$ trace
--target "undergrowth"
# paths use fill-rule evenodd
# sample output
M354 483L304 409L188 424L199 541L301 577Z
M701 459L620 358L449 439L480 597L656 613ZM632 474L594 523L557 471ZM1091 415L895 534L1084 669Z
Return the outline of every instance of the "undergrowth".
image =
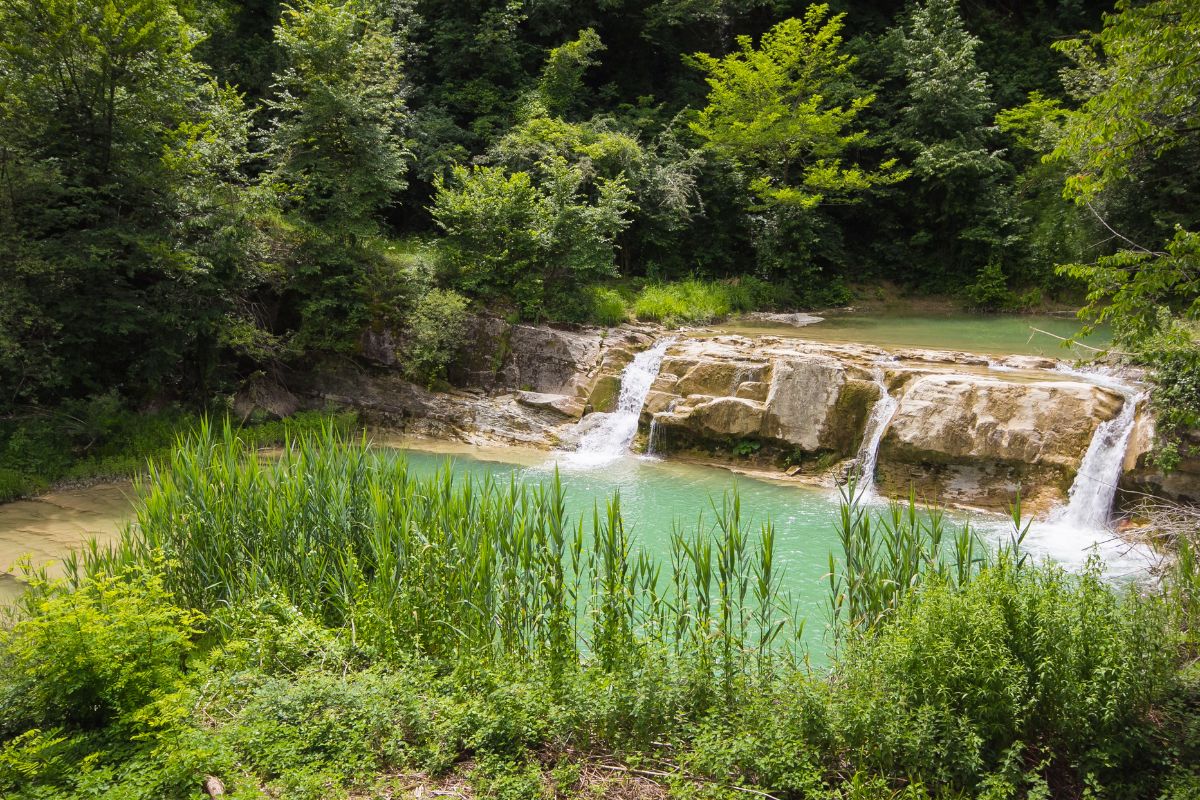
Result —
M262 463L235 430L203 430L156 467L142 491L137 523L111 553L93 551L75 562L72 584L33 579L19 618L0 637L0 795L17 798L193 798L207 775L221 779L230 798L424 797L435 792L501 798L661 797L892 798L1191 797L1199 785L1192 766L1200 755L1200 681L1194 668L1198 570L1189 558L1164 577L1165 592L1108 583L1095 563L1076 575L1022 558L1014 544L995 549L970 533L942 533L943 521L901 505L879 517L859 508L851 490L841 520L842 552L831 555L831 604L837 645L829 671L813 671L790 643L800 623L782 599L771 526L744 531L737 496L717 501L711 524L676 533L671 556L660 562L641 553L627 534L616 500L583 520L563 515L561 488L410 475L402 461L331 430L290 439L279 462Z

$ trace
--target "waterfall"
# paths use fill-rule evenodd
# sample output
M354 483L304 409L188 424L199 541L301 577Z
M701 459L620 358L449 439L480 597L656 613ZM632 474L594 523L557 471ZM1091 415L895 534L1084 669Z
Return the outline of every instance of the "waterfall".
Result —
M898 406L898 401L889 394L883 369L876 366L873 373L874 379L879 389L879 397L872 410L864 431L863 440L857 456L857 467L859 475L858 497L863 501L870 501L876 498L874 475L878 457L878 449L883 436Z
M655 445L658 429L658 424L657 417L655 414L651 419L648 436L646 450L646 455L654 455Z
M1118 416L1099 425L1094 433L1069 492L1067 503L1043 521L1032 524L1025 543L1026 547L1069 567L1081 567L1093 551L1105 561L1110 574L1131 574L1142 571L1155 559L1147 547L1128 544L1112 533L1110 525L1113 504L1122 472L1127 449L1135 423L1137 409L1143 398L1134 388L1103 374L1079 371L1068 367L1058 367L1058 371L1119 392L1125 399Z
M1098 426L1069 491L1068 503L1052 521L1061 525L1100 531L1108 526L1118 482L1121 476L1128 443L1134 426L1136 410L1141 398L1125 386L1123 407L1118 415Z
M621 386L615 411L607 414L591 414L587 419L598 416L602 419L593 425L580 437L577 447L563 459L564 463L586 466L597 466L612 462L625 454L637 433L639 417L650 388L657 376L670 341L664 340L637 354L621 373Z

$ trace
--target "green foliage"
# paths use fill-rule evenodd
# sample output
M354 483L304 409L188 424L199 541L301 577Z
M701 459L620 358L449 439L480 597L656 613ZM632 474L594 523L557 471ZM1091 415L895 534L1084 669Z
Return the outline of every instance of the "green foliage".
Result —
M1091 324L1106 322L1112 326L1116 341L1135 344L1170 328L1171 312L1181 312L1193 319L1200 315L1200 234L1178 228L1161 253L1140 248L1121 249L1090 264L1066 264L1059 267L1062 273L1086 282L1088 286L1088 303L1080 315Z
M447 367L459 350L463 347L467 321L467 300L452 290L432 289L419 298L406 320L404 333L405 339L404 350L405 372L414 380L428 384L443 378Z
M1200 427L1200 348L1187 329L1177 329L1143 341L1137 352L1135 359L1151 368L1152 386L1150 394L1150 402L1155 415L1155 446L1150 455L1150 461L1165 471L1173 470L1182 458L1190 455L1196 443L1189 441L1189 435Z
M24 728L132 723L134 714L168 690L182 677L181 665L204 618L197 613L178 607L159 576L143 566L123 576L99 577L78 591L31 599L32 616L20 621L0 641L7 673L4 730L10 733Z
M1170 646L1155 605L1113 592L1094 570L1070 577L1054 567L1019 569L1003 561L958 588L932 576L899 608L897 616L876 634L852 641L837 671L839 688L833 709L853 763L862 768L917 777L930 786L969 790L1007 782L1014 791L1041 775L1056 793L1070 785L1101 785L1120 791L1137 783L1151 735L1146 714L1172 690Z
M903 106L889 136L899 148L909 154L917 184L914 190L916 231L911 241L921 265L953 263L964 278L977 270L1002 269L1002 261L1012 261L1015 223L1003 179L1010 169L994 142L994 130L990 125L994 110L988 76L979 69L976 58L980 40L968 32L959 13L957 0L930 0L912 6L905 22L891 33L895 52L893 69L902 74L904 82Z
M1195 781L1188 766L1200 750L1200 696L1192 670L1176 673L1179 636L1196 623L1196 570L1190 554L1177 561L1162 592L1113 586L1093 567L1079 575L1026 562L1008 547L994 555L968 533L943 539L941 520L908 503L871 522L850 496L843 512L843 553L831 564L833 605L864 601L832 620L839 645L830 675L812 672L785 655L793 618L781 598L769 524L755 542L744 528L736 494L716 506L715 531L676 532L670 559L660 564L633 549L615 500L589 520L566 520L560 489L411 477L401 461L327 433L291 441L278 464L262 462L228 430L218 439L202 433L160 470L121 549L92 558L76 587L39 586L26 603L27 616L0 637L0 790L14 797L191 797L205 775L219 775L232 796L336 797L386 794L414 780L466 779L481 796L537 797L583 789L599 763L656 773L686 796L731 796L747 789L776 796L842 798L1055 795L1081 788L1123 796L1184 796Z
M628 320L629 312L625 300L619 292L613 289L604 287L590 287L587 291L590 302L590 311L587 319L606 327L616 326Z
M810 5L804 17L785 20L764 34L757 50L749 36L738 37L738 50L722 58L697 53L695 63L706 73L709 90L708 103L691 126L721 156L752 169L751 189L765 202L811 208L826 200L848 198L873 186L902 180L905 175L889 160L876 171L843 160L849 149L863 140L867 131L854 129L857 117L875 100L873 95L855 90L850 74L855 59L841 52L843 14L830 15L826 4Z
M670 326L685 324L706 324L726 317L731 314L773 307L778 304L780 294L770 284L751 278L744 278L734 281L703 281L693 277L679 282L647 285L638 293L633 303L633 311L639 320L655 321Z
M0 473L0 497L10 500L36 493L57 482L125 479L145 472L148 461L167 457L180 435L197 426L203 417L173 406L154 412L135 412L125 407L114 393L77 401L70 401L36 414L0 421L0 455L7 466ZM282 420L247 419L241 435L264 446L281 443L287 437L331 423L344 431L357 425L354 415L301 412Z
M1160 331L1160 306L1195 316L1200 310L1200 285L1197 265L1200 260L1200 236L1186 229L1195 221L1172 211L1181 197L1194 197L1197 184L1187 161L1200 140L1200 102L1193 88L1200 74L1200 65L1191 56L1192 44L1200 34L1200 13L1193 3L1170 0L1139 4L1121 1L1100 32L1055 45L1074 62L1066 82L1082 106L1065 114L1057 143L1046 159L1065 165L1069 172L1063 194L1094 214L1120 249L1089 264L1073 263L1059 267L1065 274L1088 282L1087 319L1112 322L1120 340L1132 343ZM1152 201L1153 219L1138 231L1104 219L1107 209L1124 191L1134 191L1136 205L1146 206L1137 185L1153 175L1161 167L1161 196L1166 202Z
M509 657L547 658L552 664L590 653L604 670L613 671L645 647L722 664L729 676L751 658L761 658L776 633L777 585L768 580L752 614L745 593L736 594L734 580L747 587L756 569L769 573L774 534L767 525L756 547L742 526L737 498L719 508L715 536L700 528L693 538L678 534L669 581L651 558L633 551L616 500L590 520L590 532L565 520L560 484L538 489L452 478L448 468L428 479L410 475L403 460L349 441L332 428L289 441L278 461L262 464L248 443L227 425L218 436L205 424L151 473L152 482L143 489L137 520L111 553L84 554L87 572L110 570L163 555L165 584L192 606L208 613L278 594L306 614L350 631L351 639L386 653L409 650L464 666ZM720 602L724 615L714 618L709 601ZM242 535L248 524L256 535Z
M216 335L232 298L250 271L242 262L256 235L245 219L245 148L250 120L236 92L215 86L191 53L198 36L166 0L120 0L102 5L71 1L47 3L18 1L0 7L0 149L5 153L0 208L0 243L6 254L6 268L0 276L0 374L4 404L94 394L125 383L135 395L149 387L206 387L216 378Z
M874 516L861 505L862 497L856 478L841 489L842 501L836 525L842 551L841 562L829 555L830 610L835 636L856 632L869 632L892 618L913 589L928 581L939 581L954 589L968 585L982 569L996 563L1019 569L1027 557L1018 552L1028 528L1021 526L1019 501L1012 510L1013 531L1010 541L992 550L966 525L948 539L941 510L920 511L913 492L906 505L893 501L886 512Z
M267 139L272 168L269 179L301 213L341 236L372 228L372 216L389 203L393 194L403 189L407 154L398 135L405 118L402 66L392 32L373 4L350 0L335 2L315 0L285 8L274 36L288 66L275 79L277 98L267 102L274 118Z
M446 235L442 244L447 280L471 295L484 298L511 297L523 317L536 319L553 312L555 302L598 279L615 275L614 248L617 235L628 225L629 191L622 178L595 180L594 200L584 194L584 173L557 157L540 165L544 179L536 185L527 172L510 173L495 167L455 168L452 183L437 181L437 194L431 212Z
M605 48L598 34L591 28L579 31L579 37L575 40L551 49L538 82L537 96L551 115L567 118L581 111L587 99L582 82L583 73L590 67L599 63L593 56L597 53L603 52Z

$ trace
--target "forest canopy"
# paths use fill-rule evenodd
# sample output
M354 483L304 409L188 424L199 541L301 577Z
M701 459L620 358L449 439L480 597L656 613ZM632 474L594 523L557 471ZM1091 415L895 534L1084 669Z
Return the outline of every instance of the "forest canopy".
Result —
M1200 8L1186 0L1010 3L913 0L909 3L627 0L599 3L440 2L436 0L110 0L9 0L0 7L0 405L6 411L115 393L132 405L216 396L245 380L329 354L354 354L367 325L409 326L412 342L440 342L414 379L436 382L455 345L440 335L474 307L527 320L616 323L635 311L634 293L670 280L738 281L758 305L797 308L843 303L857 286L887 281L911 291L955 294L973 309L1017 309L1050 298L1087 301L1090 318L1113 323L1123 347L1172 335L1200 298L1198 259Z

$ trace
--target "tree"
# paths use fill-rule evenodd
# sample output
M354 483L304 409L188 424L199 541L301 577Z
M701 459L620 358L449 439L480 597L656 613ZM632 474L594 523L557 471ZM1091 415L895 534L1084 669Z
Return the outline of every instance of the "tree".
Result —
M843 13L829 17L827 4L812 4L802 19L786 19L764 34L757 49L749 36L738 37L738 50L720 59L702 53L694 55L695 63L708 75L708 105L699 113L691 128L707 141L709 148L751 172L751 189L766 203L812 209L823 201L847 199L871 187L903 178L891 159L874 171L845 158L853 146L862 143L868 132L854 127L857 116L874 101L874 96L855 89L850 71L855 59L841 52Z
M16 391L4 399L35 401L55 394L75 396L120 387L132 397L207 386L217 365L217 344L241 258L235 251L253 231L237 221L243 199L245 144L249 120L237 93L217 87L191 53L200 35L187 25L169 0L114 0L102 4L77 0L13 0L0 5L0 239L7 263L0 280L0 315L7 329L1 333L0 384Z
M993 106L987 75L976 65L976 54L980 41L966 30L955 0L928 0L913 7L904 25L894 30L895 67L904 80L903 106L889 136L898 148L910 154L916 184L914 205L910 209L915 230L912 244L928 281L934 276L949 277L952 285L976 274L993 282L1008 252L1018 241L1010 194L1003 182L1010 170L1001 150L994 147Z
M442 256L449 272L446 278L468 293L484 299L507 299L515 303L523 317L537 319L552 313L569 315L584 286L615 274L614 251L617 236L629 224L630 192L623 179L596 179L593 198L582 192L587 179L580 170L559 157L539 165L540 180L536 183L528 172L509 173L501 167L455 167L450 183L438 179L432 215L445 234Z
M1200 40L1200 6L1188 0L1161 0L1143 5L1121 0L1101 31L1057 46L1075 63L1066 80L1080 106L1065 113L1058 142L1046 160L1069 166L1063 194L1097 216L1117 250L1091 264L1064 264L1062 271L1089 283L1087 320L1113 322L1119 338L1132 344L1171 326L1171 312L1200 315L1200 234L1188 229L1196 224L1196 205L1200 198L1200 175L1196 167L1200 146L1200 66L1195 43ZM1124 192L1135 193L1140 213L1132 216L1133 231L1107 213Z
M386 23L371 6L357 0L311 0L285 10L275 36L288 66L275 79L275 97L267 102L274 119L268 135L268 153L273 166L268 176L285 196L287 206L331 232L343 235L373 231L376 216L404 186L408 155L401 137L406 116L399 49Z
M579 113L586 107L587 95L582 79L586 69L599 63L593 56L606 49L599 36L592 28L580 31L578 38L551 50L543 67L537 90L538 98L551 115L567 118Z

